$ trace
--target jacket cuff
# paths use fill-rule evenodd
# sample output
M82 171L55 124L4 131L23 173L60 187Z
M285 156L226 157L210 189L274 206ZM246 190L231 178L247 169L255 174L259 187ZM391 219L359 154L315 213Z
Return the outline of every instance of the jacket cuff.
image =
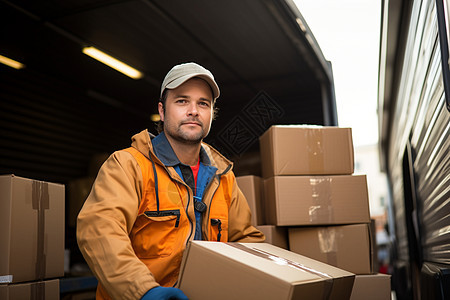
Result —
M146 292L155 287L160 286L153 278L149 276L145 276L145 277L139 280L134 281L125 292L123 296L124 296L124 299L128 299L132 300L137 299L141 299L144 295Z

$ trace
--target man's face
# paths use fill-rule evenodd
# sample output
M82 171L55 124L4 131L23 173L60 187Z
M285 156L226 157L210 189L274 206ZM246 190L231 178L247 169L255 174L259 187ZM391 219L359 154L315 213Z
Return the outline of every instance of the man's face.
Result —
M164 123L164 131L167 137L183 143L192 144L197 144L201 142L203 138L207 136L210 130L212 120L213 106L212 102L213 98L212 92L210 86L203 80L199 78L192 78L176 88L167 91L167 98L165 102L165 111L162 103L159 103L158 108L161 119Z

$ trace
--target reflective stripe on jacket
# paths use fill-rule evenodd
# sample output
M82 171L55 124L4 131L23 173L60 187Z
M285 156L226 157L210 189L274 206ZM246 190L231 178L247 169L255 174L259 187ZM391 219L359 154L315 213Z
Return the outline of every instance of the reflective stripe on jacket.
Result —
M158 285L171 286L176 284L183 252L188 242L194 238L195 230L195 216L192 191L185 183L173 167L167 167L154 155L149 133L145 130L132 138L133 142L131 148L115 152L105 163L100 170L91 192L78 217L77 236L79 246L91 269L100 282L97 294L98 299L139 299L150 289ZM219 169L203 193L203 198L207 208L202 219L203 240L246 242L264 242L264 236L250 224L250 212L247 202L236 184L235 176L231 170L232 164L210 146L202 144L213 166Z

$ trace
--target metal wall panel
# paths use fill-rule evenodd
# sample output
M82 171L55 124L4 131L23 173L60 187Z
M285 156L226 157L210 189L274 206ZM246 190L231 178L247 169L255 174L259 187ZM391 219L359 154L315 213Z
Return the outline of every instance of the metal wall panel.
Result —
M410 140L413 154L413 168L416 191L418 216L416 232L420 239L421 252L425 261L450 264L450 157L449 153L450 143L450 114L446 108L441 66L441 56L438 41L438 34L435 1L414 1L404 59L393 117L392 128L388 158L390 176L396 220L396 227L397 249L399 258L406 260L408 247L404 225L405 218L413 218L413 216L405 216L403 204L404 199L401 166L402 158L407 142Z

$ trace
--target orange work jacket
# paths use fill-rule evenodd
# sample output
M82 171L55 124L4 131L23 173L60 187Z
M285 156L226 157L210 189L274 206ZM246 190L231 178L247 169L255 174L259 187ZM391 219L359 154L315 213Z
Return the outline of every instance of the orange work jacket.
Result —
M113 153L100 170L91 192L78 217L77 230L77 238L80 249L91 269L99 281L97 292L97 299L139 299L150 289L157 286L174 286L178 278L182 256L188 242L194 238L196 222L193 201L193 193L173 167L166 167L154 153L149 133L145 130L132 137L132 147ZM264 235L250 224L250 210L246 200L236 183L231 163L218 152L204 142L202 146L209 158L212 165L217 168L217 172L203 193L203 198L207 208L202 221L202 240L242 242L264 242Z

